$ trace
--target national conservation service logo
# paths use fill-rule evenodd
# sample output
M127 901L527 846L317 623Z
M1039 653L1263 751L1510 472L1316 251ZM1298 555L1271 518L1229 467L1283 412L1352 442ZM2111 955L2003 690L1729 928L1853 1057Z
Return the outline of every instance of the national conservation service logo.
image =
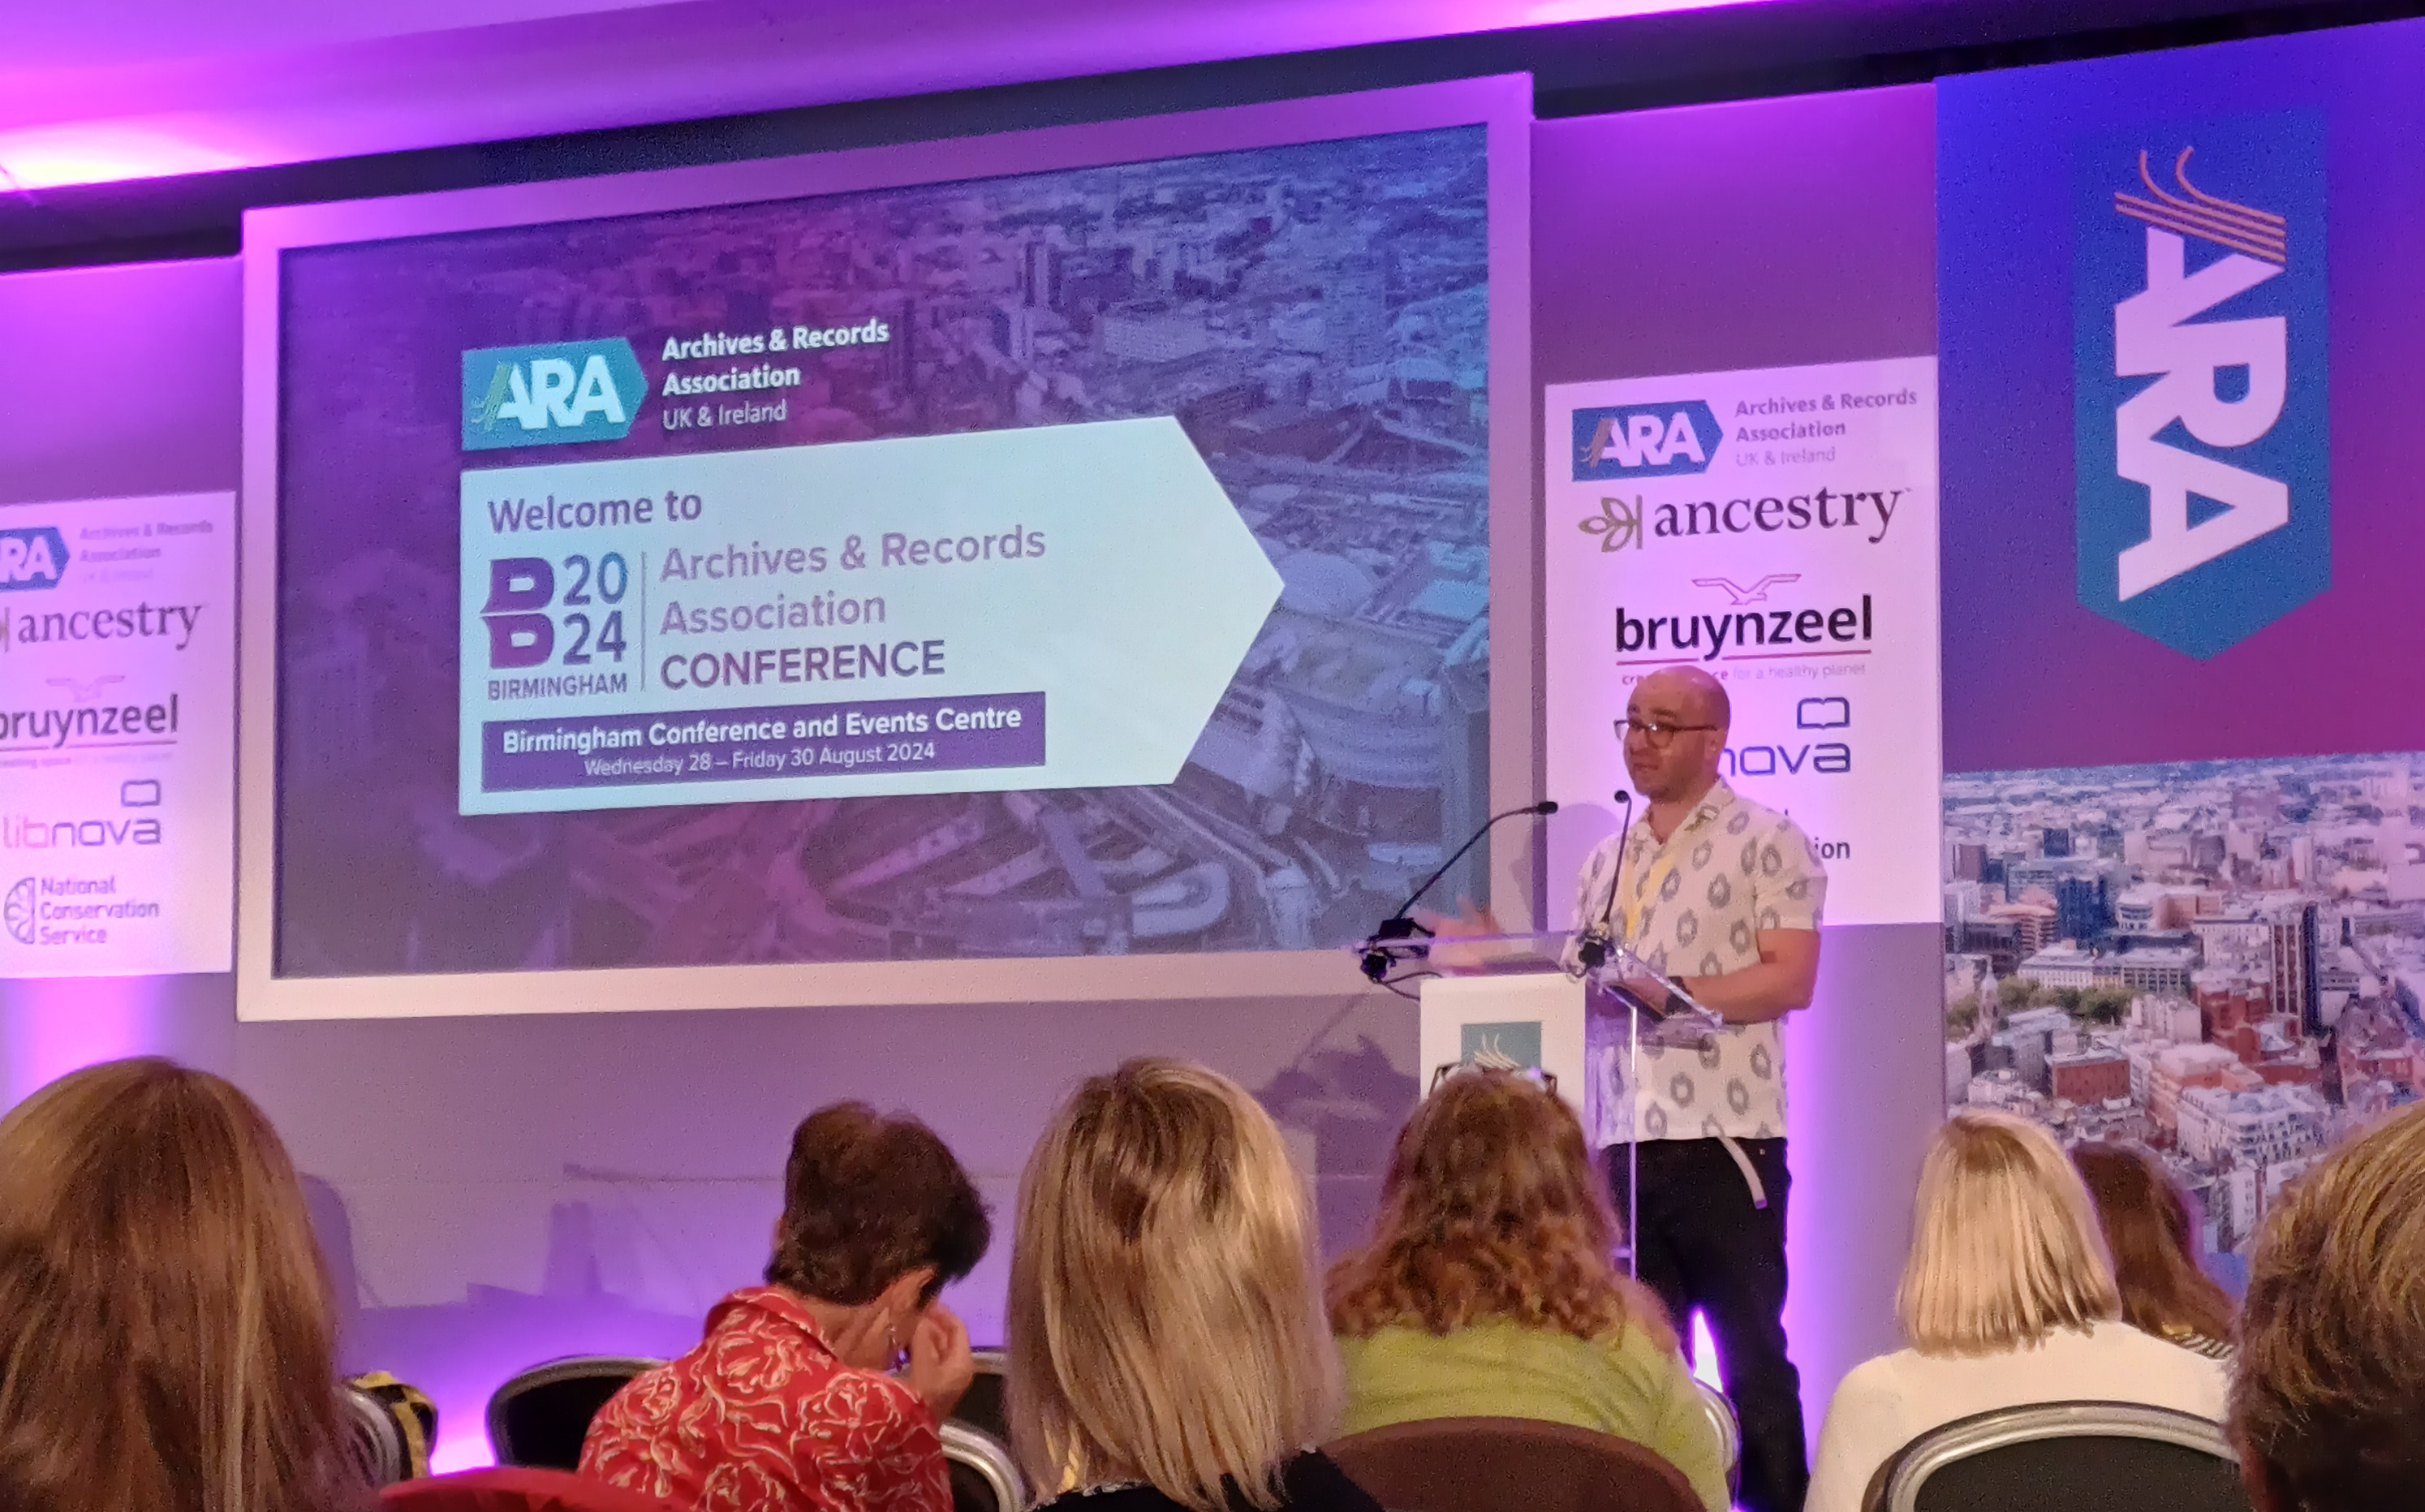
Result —
M2328 588L2330 578L2323 121L2317 111L2288 111L2157 126L2083 145L2073 161L2076 501L2079 599L2087 608L2202 660L2237 644Z
M36 878L29 877L19 879L9 888L0 905L0 924L19 944L32 945L36 938Z

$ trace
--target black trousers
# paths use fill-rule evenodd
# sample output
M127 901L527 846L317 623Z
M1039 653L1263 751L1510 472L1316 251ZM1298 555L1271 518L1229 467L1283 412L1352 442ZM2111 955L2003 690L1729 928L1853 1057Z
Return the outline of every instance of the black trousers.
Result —
M1740 1500L1748 1512L1801 1512L1809 1479L1797 1371L1790 1359L1781 1315L1787 1293L1786 1217L1789 1179L1784 1138L1737 1141L1764 1183L1767 1206L1757 1209L1742 1170L1719 1139L1644 1141L1639 1147L1639 1205L1634 1240L1639 1279L1660 1296L1690 1349L1690 1317L1696 1309L1704 1314L1718 1350L1727 1393L1741 1422L1743 1443ZM1604 1151L1619 1221L1627 1218L1629 1146L1618 1144Z

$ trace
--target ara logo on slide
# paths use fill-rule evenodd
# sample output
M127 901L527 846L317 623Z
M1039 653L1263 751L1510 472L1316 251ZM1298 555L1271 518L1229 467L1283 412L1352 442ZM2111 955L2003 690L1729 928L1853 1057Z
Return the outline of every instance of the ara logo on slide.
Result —
M70 560L70 553L57 528L46 526L0 528L0 591L49 588L58 584Z
M1705 473L1724 436L1707 401L1695 400L1576 409L1572 414L1575 451L1573 477L1576 481Z
M2317 111L2241 115L2149 128L2081 148L2074 161L2075 446L2079 600L2088 608L2187 654L2205 660L2250 636L2330 587L2324 129Z
M615 339L467 350L462 354L463 450L470 451L621 439L627 435L647 391L647 380L629 341Z

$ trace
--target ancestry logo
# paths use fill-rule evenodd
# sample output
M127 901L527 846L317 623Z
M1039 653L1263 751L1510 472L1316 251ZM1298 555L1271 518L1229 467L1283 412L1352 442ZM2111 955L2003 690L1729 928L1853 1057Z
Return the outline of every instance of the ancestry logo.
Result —
M1898 508L1910 490L1903 488L1839 491L1823 487L1809 493L1649 504L1642 497L1601 497L1599 512L1578 520L1578 529L1599 539L1602 553L1645 548L1650 540L1829 530L1856 530L1870 545L1881 543L1889 532Z

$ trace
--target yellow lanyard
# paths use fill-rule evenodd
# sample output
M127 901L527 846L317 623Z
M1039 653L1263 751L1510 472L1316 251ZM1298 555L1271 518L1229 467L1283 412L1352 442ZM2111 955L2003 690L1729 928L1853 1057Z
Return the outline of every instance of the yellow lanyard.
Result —
M1700 814L1697 808L1666 842L1646 876L1627 893L1620 887L1621 925L1620 943L1629 951L1636 949L1638 932L1646 900L1654 896L1681 863L1687 847L1679 844Z

